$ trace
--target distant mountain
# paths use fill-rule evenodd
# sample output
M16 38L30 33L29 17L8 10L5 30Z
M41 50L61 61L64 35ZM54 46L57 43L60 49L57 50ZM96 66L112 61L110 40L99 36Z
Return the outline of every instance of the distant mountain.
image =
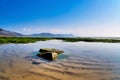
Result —
M37 34L28 35L30 36L41 37L74 37L74 35L70 34L58 34L46 33L41 33Z
M22 34L15 32L5 30L1 28L0 29L0 36L24 36Z
M70 34L58 34L46 33L42 33L29 35L23 35L19 33L5 30L1 28L0 29L0 36L24 36L37 37L74 37L74 35Z

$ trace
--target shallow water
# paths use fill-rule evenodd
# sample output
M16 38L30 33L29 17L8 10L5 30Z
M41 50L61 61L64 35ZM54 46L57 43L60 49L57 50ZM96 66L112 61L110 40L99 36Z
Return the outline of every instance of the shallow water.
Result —
M72 79L81 80L89 80L87 79L96 80L120 80L120 43L110 43L82 42L64 42L61 40L50 40L48 41L42 41L34 43L22 44L1 44L0 47L0 80L15 80L19 78L19 80L46 80L44 79L51 80L74 80ZM64 54L60 55L58 59L58 60L51 62L38 57L35 55L37 54L39 49L42 48L54 48L64 50Z

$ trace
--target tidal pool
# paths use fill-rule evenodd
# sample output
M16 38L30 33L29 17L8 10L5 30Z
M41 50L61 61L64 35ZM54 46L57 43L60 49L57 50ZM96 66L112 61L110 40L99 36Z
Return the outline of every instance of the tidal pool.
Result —
M120 43L107 43L87 42L64 42L61 40L51 40L47 41L40 41L35 43L21 44L0 44L0 80L120 80ZM38 52L40 48L54 48L64 50L64 54L60 55L58 59L55 61L48 61L44 59L37 57L36 54L40 52Z

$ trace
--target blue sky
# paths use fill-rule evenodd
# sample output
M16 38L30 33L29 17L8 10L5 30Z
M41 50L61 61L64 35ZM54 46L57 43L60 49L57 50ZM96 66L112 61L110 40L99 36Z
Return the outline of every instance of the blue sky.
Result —
M93 37L95 36L102 37L106 36L111 37L120 37L120 0L0 0L0 28L6 29L12 31L14 31L25 34L29 34L45 32L58 33L71 33L78 36L84 37Z

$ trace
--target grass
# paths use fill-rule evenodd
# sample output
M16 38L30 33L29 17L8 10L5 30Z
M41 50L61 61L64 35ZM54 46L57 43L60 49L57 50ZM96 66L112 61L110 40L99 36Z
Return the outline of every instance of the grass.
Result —
M89 42L100 42L113 43L119 43L120 41L120 39L104 39L100 38L102 39L94 38L56 38L67 42L76 42L80 41Z
M44 37L46 38L40 37L0 37L0 42L1 44L14 43L33 43L37 41L44 41L53 39L62 40L68 42L76 42L80 41L89 42L101 42L114 43L119 43L120 41L120 39L113 39L115 38L111 39L104 39L100 38L102 39L94 38L48 38Z
M32 37L0 37L0 43L4 44L9 43L32 43L38 41L44 41L52 39L53 38L46 38Z

